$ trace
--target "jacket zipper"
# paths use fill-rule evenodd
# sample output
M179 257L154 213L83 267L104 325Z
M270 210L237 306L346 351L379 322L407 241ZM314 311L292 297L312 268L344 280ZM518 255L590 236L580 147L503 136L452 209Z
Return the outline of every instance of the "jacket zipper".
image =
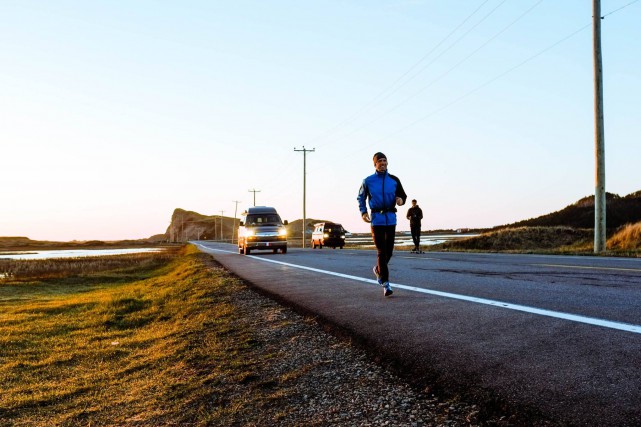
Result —
M382 199L383 209L385 210L384 214L386 222L386 226L388 226L388 220L387 209L385 201L385 184L387 172L385 170L382 177L383 181L382 186Z

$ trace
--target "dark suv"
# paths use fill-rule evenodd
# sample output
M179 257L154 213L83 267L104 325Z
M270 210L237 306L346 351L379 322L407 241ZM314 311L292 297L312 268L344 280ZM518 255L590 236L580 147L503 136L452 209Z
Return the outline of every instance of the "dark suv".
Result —
M315 228L312 234L312 248L314 249L317 247L322 248L323 246L327 246L335 248L340 246L341 250L345 244L345 231L340 223L324 222L315 224Z
M287 232L285 227L288 223L282 221L275 208L271 207L258 206L250 208L241 215L241 219L238 231L238 248L240 254L250 255L251 250L272 250L275 254L280 249L283 254L287 252Z

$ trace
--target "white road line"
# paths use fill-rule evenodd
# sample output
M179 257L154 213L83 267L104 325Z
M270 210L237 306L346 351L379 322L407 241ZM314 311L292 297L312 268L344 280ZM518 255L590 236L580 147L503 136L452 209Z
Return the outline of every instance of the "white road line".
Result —
M581 323L613 329L629 332L641 334L641 325L637 325L617 322L549 310L498 301L421 288L400 284L392 283L395 288L448 298L513 310ZM359 277L315 268L249 255L248 257L257 260L286 266L315 272L372 284L379 286L376 280ZM227 253L236 253L231 251L222 250L205 247L208 250Z

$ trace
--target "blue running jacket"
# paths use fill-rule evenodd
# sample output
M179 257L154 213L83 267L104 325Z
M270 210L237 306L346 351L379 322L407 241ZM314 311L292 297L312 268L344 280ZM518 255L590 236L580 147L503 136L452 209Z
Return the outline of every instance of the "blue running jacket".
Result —
M397 225L395 197L400 197L405 204L407 197L400 181L397 177L386 172L381 173L377 171L363 180L357 198L361 214L367 213L366 200L369 199L369 207L371 211L371 226Z

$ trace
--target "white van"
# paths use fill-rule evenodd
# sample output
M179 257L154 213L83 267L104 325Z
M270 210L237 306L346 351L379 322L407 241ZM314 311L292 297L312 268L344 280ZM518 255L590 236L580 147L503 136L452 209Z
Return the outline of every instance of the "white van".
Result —
M239 254L249 255L252 250L272 250L274 254L280 250L284 255L287 251L287 232L285 226L289 223L286 221L282 221L275 208L262 206L253 207L242 213L238 231L238 246Z

